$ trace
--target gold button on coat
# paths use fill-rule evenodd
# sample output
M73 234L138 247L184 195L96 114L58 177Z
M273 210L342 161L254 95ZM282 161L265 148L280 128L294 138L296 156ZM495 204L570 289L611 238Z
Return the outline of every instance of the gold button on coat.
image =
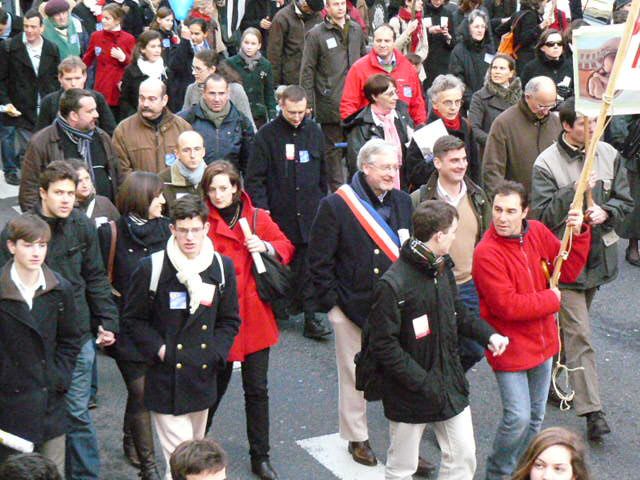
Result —
M182 368L182 364L181 363L177 363L176 366L177 369L181 369Z
M182 350L183 349L183 345L181 344L177 344L177 348L178 350Z

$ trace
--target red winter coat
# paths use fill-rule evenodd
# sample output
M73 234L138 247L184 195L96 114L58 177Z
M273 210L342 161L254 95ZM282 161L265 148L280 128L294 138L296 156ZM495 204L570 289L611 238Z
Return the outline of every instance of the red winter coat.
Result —
M83 58L84 62L89 68L96 59L96 77L94 87L95 90L103 94L109 106L119 106L120 92L118 85L121 81L126 67L131 62L132 54L136 44L135 38L130 34L124 31L107 31L103 30L94 32L91 36L88 48ZM120 47L126 55L125 61L121 62L110 56L110 52L112 47Z
M273 312L269 304L262 301L258 295L253 270L253 263L251 255L244 244L245 238L239 224L236 224L232 231L216 209L207 199L207 205L210 211L209 218L209 236L214 243L216 251L231 258L235 266L241 322L240 328L228 357L228 361L244 361L245 356L277 344L279 331ZM256 223L256 234L263 240L271 244L286 265L291 262L295 248L265 210L259 210ZM251 227L253 220L254 208L248 195L243 192L242 197L243 206L242 217L246 219Z
M427 117L424 99L422 93L422 87L415 68L398 49L393 49L397 63L395 68L390 74L380 65L377 56L373 50L355 62L348 72L345 82L340 108L340 113L343 120L367 106L369 102L364 95L364 86L369 77L376 74L387 74L396 80L398 98L409 105L409 112L416 126L426 123Z
M504 354L496 357L487 352L487 359L492 368L499 371L522 371L536 367L557 353L559 349L557 324L554 316L560 309L560 302L550 289L541 262L546 262L551 273L552 264L559 251L560 241L548 228L538 221L528 220L523 235L516 238L498 236L493 223L477 246L474 253L472 274L480 300L480 315L502 335L509 337L510 343ZM574 237L570 254L562 269L561 283L574 283L582 271L588 257L591 235L589 227L585 225L581 234Z

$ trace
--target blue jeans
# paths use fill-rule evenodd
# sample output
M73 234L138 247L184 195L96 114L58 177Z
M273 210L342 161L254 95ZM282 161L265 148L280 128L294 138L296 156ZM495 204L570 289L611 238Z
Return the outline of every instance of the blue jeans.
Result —
M532 439L540 430L544 417L552 370L552 357L540 365L528 370L516 372L494 371L500 392L503 408L503 416L497 431L493 446L493 451L487 462L487 480L500 480L511 475L515 469L518 460Z
M4 125L3 122L2 115L0 115L0 149L2 158L3 170L6 175L10 173L16 173L18 169L16 163L15 140L15 127Z
M464 371L466 372L478 362L484 358L485 346L468 337L459 335L459 354L461 363ZM460 299L466 306L470 315L479 318L479 298L473 280L469 280L468 282L458 285L459 295Z
M91 389L92 370L95 359L94 340L90 339L83 346L77 358L73 373L71 385L66 395L66 401L71 427L67 434L65 470L67 480L98 480L100 465L99 452L96 432L88 408Z

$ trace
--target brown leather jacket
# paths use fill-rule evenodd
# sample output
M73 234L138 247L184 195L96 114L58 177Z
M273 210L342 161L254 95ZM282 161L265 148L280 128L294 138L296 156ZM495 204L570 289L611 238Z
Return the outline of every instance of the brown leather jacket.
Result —
M38 201L39 179L40 175L50 162L66 159L61 142L60 134L56 125L52 124L33 135L26 150L23 160L22 169L22 176L19 191L19 204L23 212L28 211ZM118 156L110 137L103 129L95 128L102 142L107 158L107 166L108 174L111 180L112 198L116 197L118 187L122 181Z
M120 160L120 168L124 177L133 171L138 170L159 173L167 167L166 157L176 155L178 137L183 131L193 130L188 122L174 114L165 108L162 120L157 128L141 116L139 112L125 119L116 128L112 139Z

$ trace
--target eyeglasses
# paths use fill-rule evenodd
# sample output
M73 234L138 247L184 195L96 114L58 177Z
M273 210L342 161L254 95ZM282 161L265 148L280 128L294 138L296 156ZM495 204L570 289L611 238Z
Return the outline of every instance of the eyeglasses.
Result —
M549 41L544 43L544 46L548 47L563 46L563 42L561 41Z
M536 106L537 110L542 111L550 110L554 109L557 105L557 102L554 102L554 103L547 105L536 104Z
M181 236L187 236L190 234L197 235L203 231L205 227L197 227L189 229L190 228L184 228L180 227L175 229L176 233Z
M371 164L371 166L382 172L389 173L397 172L400 168L398 164L392 164L380 166L373 164Z

